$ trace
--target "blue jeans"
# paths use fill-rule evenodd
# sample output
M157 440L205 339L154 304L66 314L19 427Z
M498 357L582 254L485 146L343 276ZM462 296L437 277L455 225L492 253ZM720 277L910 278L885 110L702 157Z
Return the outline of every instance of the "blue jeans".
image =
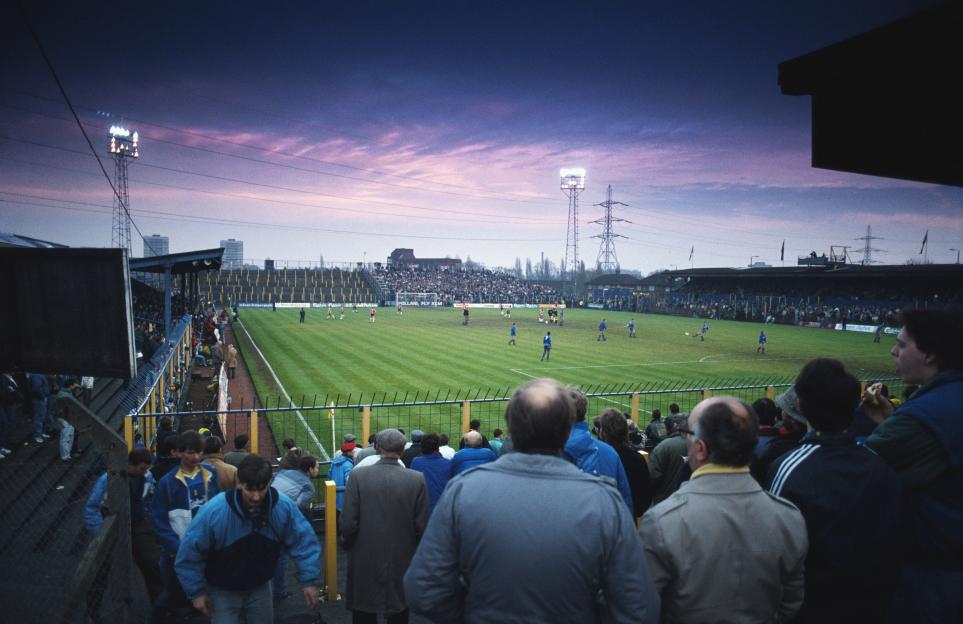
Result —
M48 398L42 399L33 399L32 404L34 412L33 421L33 428L34 438L39 438L44 432L44 427L48 420Z
M267 582L260 586L250 590L230 590L209 586L208 591L212 611L211 618L212 624L235 624L242 621L248 624L273 624L273 609L271 583Z
M174 564L175 556L168 553L164 548L160 549L159 565L162 587L158 598L155 607L158 611L175 606L179 606L187 602L186 596L176 575Z

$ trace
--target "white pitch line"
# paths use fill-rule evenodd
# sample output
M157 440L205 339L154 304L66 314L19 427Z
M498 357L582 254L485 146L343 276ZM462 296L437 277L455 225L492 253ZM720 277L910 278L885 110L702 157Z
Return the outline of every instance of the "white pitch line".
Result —
M656 362L629 364L591 365L581 366L553 367L548 371L602 368L633 367L645 367L686 364L701 363L706 363L705 358L712 356L706 356L698 360L661 362ZM712 364L719 363L741 362L748 361L755 361L759 358L748 358L736 360L731 359L724 362L707 362ZM802 360L807 358L799 357L770 357L766 360ZM508 369L512 372L524 374L521 369Z
M238 322L253 346L266 365L274 380L289 403L289 406L296 408L295 404L280 381L270 364L246 329L242 321L238 320ZM317 437L314 432L308 424L299 409L295 409L296 414L307 431L310 438L314 442L326 461L331 461L330 457Z

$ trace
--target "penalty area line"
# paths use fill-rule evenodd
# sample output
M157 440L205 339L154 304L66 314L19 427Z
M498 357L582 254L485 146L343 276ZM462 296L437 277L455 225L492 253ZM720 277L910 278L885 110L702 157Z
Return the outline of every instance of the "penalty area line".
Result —
M238 320L242 329L264 363L267 367L277 385L289 403L289 407L293 407L298 418L323 456L325 461L331 461L330 457L313 430L308 424L300 410L293 401L280 381L272 367L247 330L242 321Z

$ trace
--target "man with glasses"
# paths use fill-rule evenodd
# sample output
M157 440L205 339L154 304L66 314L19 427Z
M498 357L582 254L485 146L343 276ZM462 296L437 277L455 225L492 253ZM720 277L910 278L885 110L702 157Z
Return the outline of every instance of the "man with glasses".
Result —
M803 601L804 564L808 543L805 521L796 506L764 491L749 473L749 465L756 442L759 421L749 405L732 397L709 398L697 405L680 431L685 435L687 459L693 475L678 491L643 515L640 530L652 576L662 600L663 620L680 622L721 621L788 621L799 609Z

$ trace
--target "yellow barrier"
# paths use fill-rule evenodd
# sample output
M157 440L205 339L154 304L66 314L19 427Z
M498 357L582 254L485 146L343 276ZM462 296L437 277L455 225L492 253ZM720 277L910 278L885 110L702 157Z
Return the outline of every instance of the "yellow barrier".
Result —
M638 424L639 420L640 394L635 393L631 395L631 420L637 424Z
M370 436L370 431L371 409L370 405L364 405L362 412L362 437L360 441L360 446L365 446Z
M337 522L336 499L336 483L328 479L324 484L325 518L324 539L325 597L327 601L332 602L340 599L337 588Z
M249 436L250 440L250 452L253 454L258 454L259 450L259 441L258 434L259 430L258 421L258 415L257 411L251 411L250 416L250 432Z
M471 406L470 401L464 401L462 405L462 432L463 434L469 431L470 427L471 413Z

